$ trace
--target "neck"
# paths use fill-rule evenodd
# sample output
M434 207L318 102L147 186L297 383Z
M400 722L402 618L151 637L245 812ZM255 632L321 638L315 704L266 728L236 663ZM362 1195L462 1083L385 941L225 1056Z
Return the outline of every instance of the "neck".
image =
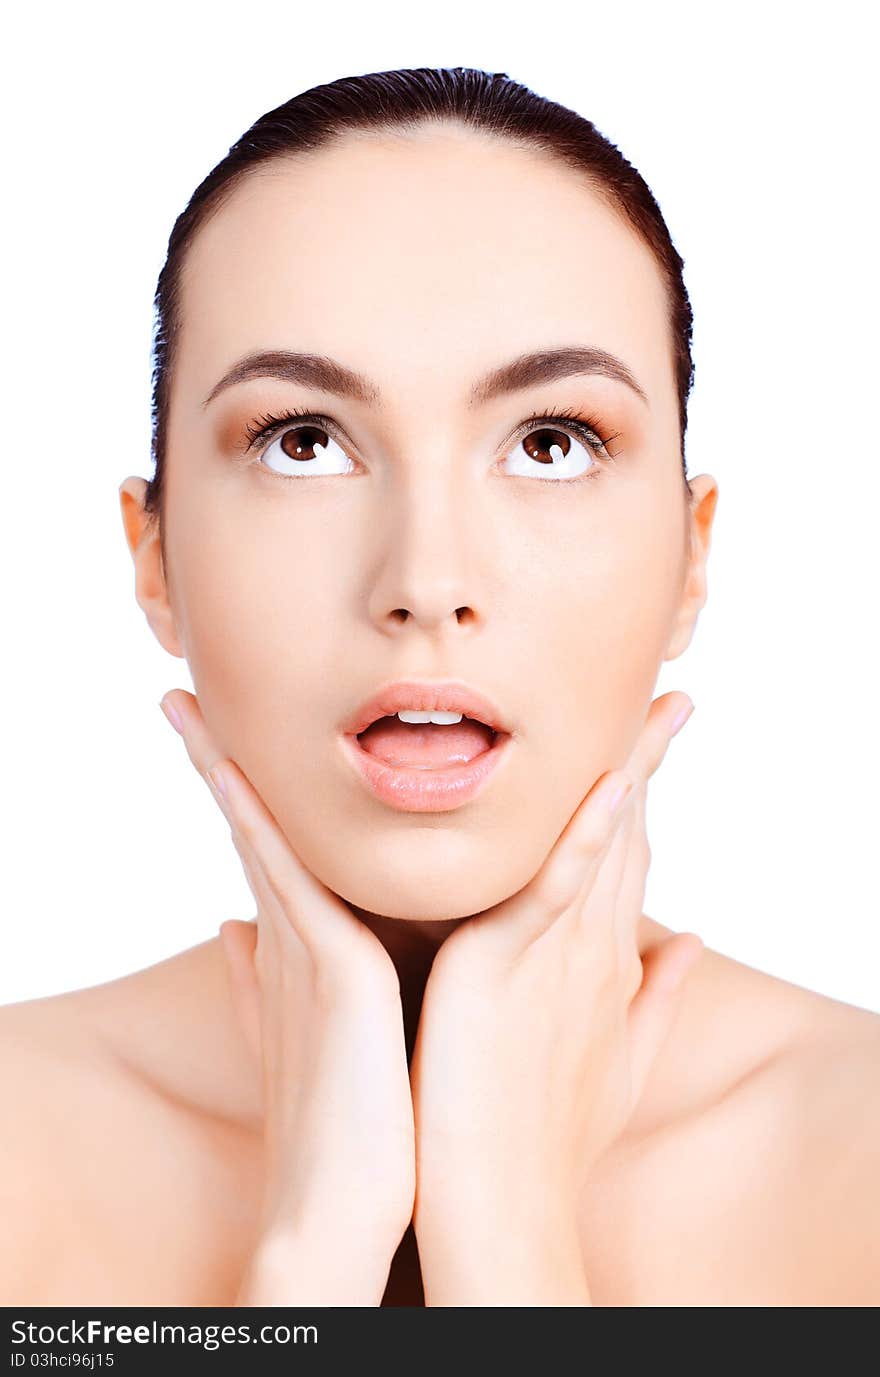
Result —
M374 934L385 948L401 976L414 968L421 969L425 964L430 965L436 952L449 935L463 923L468 921L468 917L436 921L426 921L392 918L370 912L353 905L349 905L354 913Z

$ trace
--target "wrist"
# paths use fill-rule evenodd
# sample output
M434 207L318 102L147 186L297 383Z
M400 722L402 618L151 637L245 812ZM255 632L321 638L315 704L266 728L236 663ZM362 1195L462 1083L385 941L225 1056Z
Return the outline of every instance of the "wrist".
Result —
M328 1224L320 1229L288 1226L270 1229L258 1240L241 1283L237 1306L379 1306L387 1283L391 1263L397 1244L375 1234L364 1234L341 1221L338 1227Z
M414 1223L427 1306L588 1306L592 1305L578 1230L572 1217L556 1211L536 1217L516 1210L482 1209L435 1211Z

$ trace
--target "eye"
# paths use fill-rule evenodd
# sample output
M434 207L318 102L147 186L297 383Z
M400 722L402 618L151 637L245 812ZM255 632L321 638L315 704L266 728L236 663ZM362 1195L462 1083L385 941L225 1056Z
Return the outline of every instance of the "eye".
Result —
M520 430L520 436L510 454L510 471L515 475L554 481L573 481L596 478L602 470L602 460L610 462L614 459L592 423L583 418L559 412L555 414L529 417L527 430Z
M310 422L286 429L262 451L261 462L273 472L282 476L311 476L351 472L354 467L338 442L318 422Z
M352 472L355 467L331 432L333 424L328 418L298 408L278 414L265 414L245 427L248 443L244 454L257 449L260 465L273 475L285 479L289 477L310 477ZM301 424L288 424L301 419Z

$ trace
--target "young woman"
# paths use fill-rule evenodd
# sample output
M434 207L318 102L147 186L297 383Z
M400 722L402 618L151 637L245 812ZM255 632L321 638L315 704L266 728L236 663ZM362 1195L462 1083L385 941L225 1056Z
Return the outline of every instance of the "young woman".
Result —
M224 922L218 937L113 982L0 1010L7 1103L4 1304L290 1305L859 1305L880 1301L878 1016L744 967L644 915L646 788L692 704L684 690L651 698L661 664L686 650L703 603L717 483L685 474L684 437L691 379L691 314L680 260L652 194L633 166L585 119L497 73L420 69L344 79L306 92L258 120L200 186L175 224L157 291L153 479L127 478L119 491L139 603L162 647L187 661L196 693L172 688L162 705L225 816L257 905L254 919Z

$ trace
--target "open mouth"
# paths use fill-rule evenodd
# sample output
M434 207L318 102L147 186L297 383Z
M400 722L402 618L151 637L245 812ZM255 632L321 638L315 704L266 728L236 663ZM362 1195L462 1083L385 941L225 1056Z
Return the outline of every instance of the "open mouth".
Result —
M420 679L401 680L383 685L342 723L338 739L342 758L379 803L407 812L445 812L475 800L506 769L510 771L518 729L487 696L461 680L428 681Z
M408 718L429 720L405 721L398 715L379 717L355 738L362 749L381 763L392 767L421 770L446 770L465 765L491 750L499 736L505 736L477 719L457 713L423 713L413 712L404 714Z

